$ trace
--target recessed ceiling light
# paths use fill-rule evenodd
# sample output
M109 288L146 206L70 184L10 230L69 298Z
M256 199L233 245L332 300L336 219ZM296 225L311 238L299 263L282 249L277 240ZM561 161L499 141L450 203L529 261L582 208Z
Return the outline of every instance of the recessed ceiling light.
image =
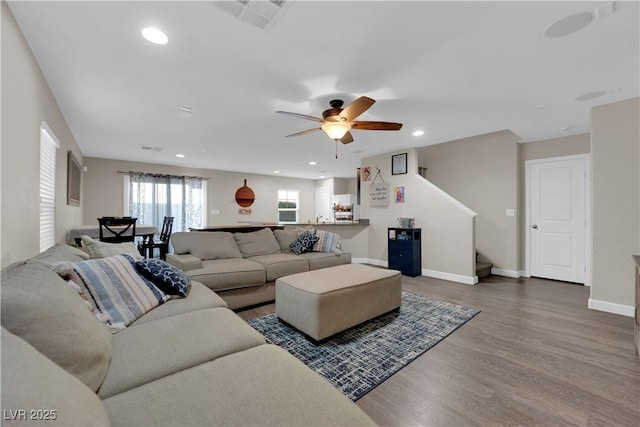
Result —
M575 101L585 101L590 100L601 97L602 96L606 94L606 92L604 91L596 91L592 92L586 93L575 98Z
M327 177L323 175L319 177L321 178L319 179L323 179Z
M582 12L576 14L570 15L555 22L548 26L544 31L544 35L548 38L555 38L567 36L587 26L593 20L593 15L589 12Z
M176 157L180 158L184 158L186 156L183 154L176 154Z
M424 135L424 131L422 130L417 130L412 133L413 136L420 136Z
M166 34L160 30L156 28L150 27L146 27L141 32L144 38L152 43L162 45L167 44L168 38Z
M315 165L318 164L314 161L312 161L307 164L311 165Z
M278 174L281 172L278 170L274 170L274 174Z

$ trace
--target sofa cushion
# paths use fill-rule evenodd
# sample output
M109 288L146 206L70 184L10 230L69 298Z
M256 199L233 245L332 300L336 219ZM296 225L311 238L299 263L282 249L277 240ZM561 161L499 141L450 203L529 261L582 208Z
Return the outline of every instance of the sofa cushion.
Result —
M67 426L109 426L110 421L104 406L95 393L84 384L35 349L25 341L2 328L1 335L2 390L1 395L3 414L3 425L30 425ZM19 413L13 412L15 419L11 419L11 411L26 410L25 419L19 420ZM44 418L40 420L30 417L35 414ZM41 410L32 415L31 410Z
M153 283L166 294L187 297L191 283L191 279L182 271L164 261L156 259L144 259L146 260L137 261L135 265L136 269L140 274Z
M274 345L260 345L177 373L103 400L114 426L147 425L166 425L168 419L179 420L180 425L203 426L219 425L249 426L253 425L294 426L324 425L329 426L366 426L375 424L358 406L336 389L327 381L284 350Z
M1 323L6 329L22 338L50 359L78 378L93 390L97 390L104 379L110 358L112 340L110 331L99 322L74 290L69 286L54 272L45 266L35 262L15 264L2 271Z
M303 272L310 270L306 259L296 255L290 254L272 254L270 255L266 255L251 257L250 260L260 264L266 269L266 281L275 281L277 278L291 274Z
M273 233L270 228L266 228L253 232L244 233L240 232L234 233L234 237L239 248L244 257L280 253L280 246Z
M312 231L306 231L301 233L298 237L290 246L292 252L297 255L310 251L314 245L319 239Z
M176 232L171 235L171 242L173 245L175 253L180 254L185 254L189 253L194 256L203 260L208 260L234 258L242 258L242 254L237 245L232 233L226 232Z
M56 244L43 252L30 259L29 261L37 261L49 266L54 266L59 263L64 262L75 262L85 260L90 258L89 254L78 248L65 244Z
M93 239L86 235L81 236L83 248L85 247L91 259L103 258L116 255L127 254L131 255L138 259L142 258L137 248L133 242L111 243Z
M191 270L200 269L203 267L202 260L190 254L184 254L166 253L166 260L168 263L185 272Z
M266 280L265 268L260 264L249 259L237 258L232 258L228 259L220 259L203 261L203 268L186 272L192 279L200 282L215 291L219 291L238 288L255 286L264 284Z
M351 263L351 253L343 253L339 255L333 253L321 252L308 252L300 255L300 256L305 258L308 262L310 270L314 270L331 267L339 265L347 264Z
M339 254L342 252L342 249L340 237L338 234L321 230L315 229L315 235L320 239L313 245L312 251L317 252L325 252Z
M138 273L135 268L135 259L128 254L99 259L88 260L75 263L68 273L68 278L84 288L93 309L111 330L116 332L159 305L169 298L166 294Z
M151 321L194 311L218 307L226 307L227 303L218 295L200 282L192 281L191 288L187 297L185 298L172 299L157 307L144 315L129 325L129 328Z
M274 230L273 232L275 237L279 244L282 253L292 253L290 246L298 237L298 232L295 230Z
M265 343L264 338L237 315L227 308L213 308L183 314L146 323L126 330L114 336L111 364L98 394L102 399L211 360Z

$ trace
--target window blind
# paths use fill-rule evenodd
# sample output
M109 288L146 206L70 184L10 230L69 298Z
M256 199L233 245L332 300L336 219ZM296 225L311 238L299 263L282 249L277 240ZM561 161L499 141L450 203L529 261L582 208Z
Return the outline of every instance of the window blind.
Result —
M296 190L282 190L278 190L278 223L298 223L299 199L299 192Z
M42 122L40 136L40 189L39 193L40 203L40 252L44 251L55 244L55 192L56 184L55 180L56 176L56 151L60 144L54 134L44 122Z

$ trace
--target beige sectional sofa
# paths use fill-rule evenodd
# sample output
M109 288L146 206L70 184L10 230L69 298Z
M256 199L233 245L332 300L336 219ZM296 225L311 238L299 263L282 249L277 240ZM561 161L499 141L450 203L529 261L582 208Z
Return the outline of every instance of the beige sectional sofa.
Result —
M231 309L236 309L275 300L275 279L292 274L350 263L351 255L340 251L339 246L333 251L312 251L298 255L291 252L290 245L298 238L299 230L274 230L266 228L261 230L247 233L211 232L179 232L172 234L171 240L174 248L174 253L167 254L167 262L186 272L189 277L202 283L220 295Z
M26 262L14 264L2 271L1 319L2 397L3 425L48 425L81 426L101 425L132 426L192 425L197 426L230 425L373 425L372 421L357 406L321 377L279 347L266 344L262 336L230 310L221 298L201 283L194 281L187 297L168 301L147 313L120 332L112 334L87 307L76 291L53 270L59 262L75 262L88 258L84 252L66 245L58 245Z

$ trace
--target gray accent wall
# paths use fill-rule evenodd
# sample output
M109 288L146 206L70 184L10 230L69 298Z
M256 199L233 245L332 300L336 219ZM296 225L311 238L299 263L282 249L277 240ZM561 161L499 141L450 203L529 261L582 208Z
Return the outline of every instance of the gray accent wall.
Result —
M509 130L496 132L424 147L418 149L418 166L428 168L424 176L430 181L478 213L476 220L476 248L480 255L478 260L491 262L495 268L518 274L519 269L519 215L518 202L519 180L517 156L519 137ZM514 216L506 216L506 209L514 209Z
M592 210L593 236L591 297L589 303L591 308L615 310L616 305L628 307L631 312L634 305L634 265L630 255L640 253L640 98L632 99L593 108L591 114L591 166L593 205Z
M83 157L48 85L6 2L1 2L1 108L1 222L0 227L1 263L2 267L35 255L39 252L39 222L40 128L41 121L45 121L61 143L56 156L56 241L63 241L67 230L82 223L83 207L66 205L67 161L67 151L71 150L82 165Z

